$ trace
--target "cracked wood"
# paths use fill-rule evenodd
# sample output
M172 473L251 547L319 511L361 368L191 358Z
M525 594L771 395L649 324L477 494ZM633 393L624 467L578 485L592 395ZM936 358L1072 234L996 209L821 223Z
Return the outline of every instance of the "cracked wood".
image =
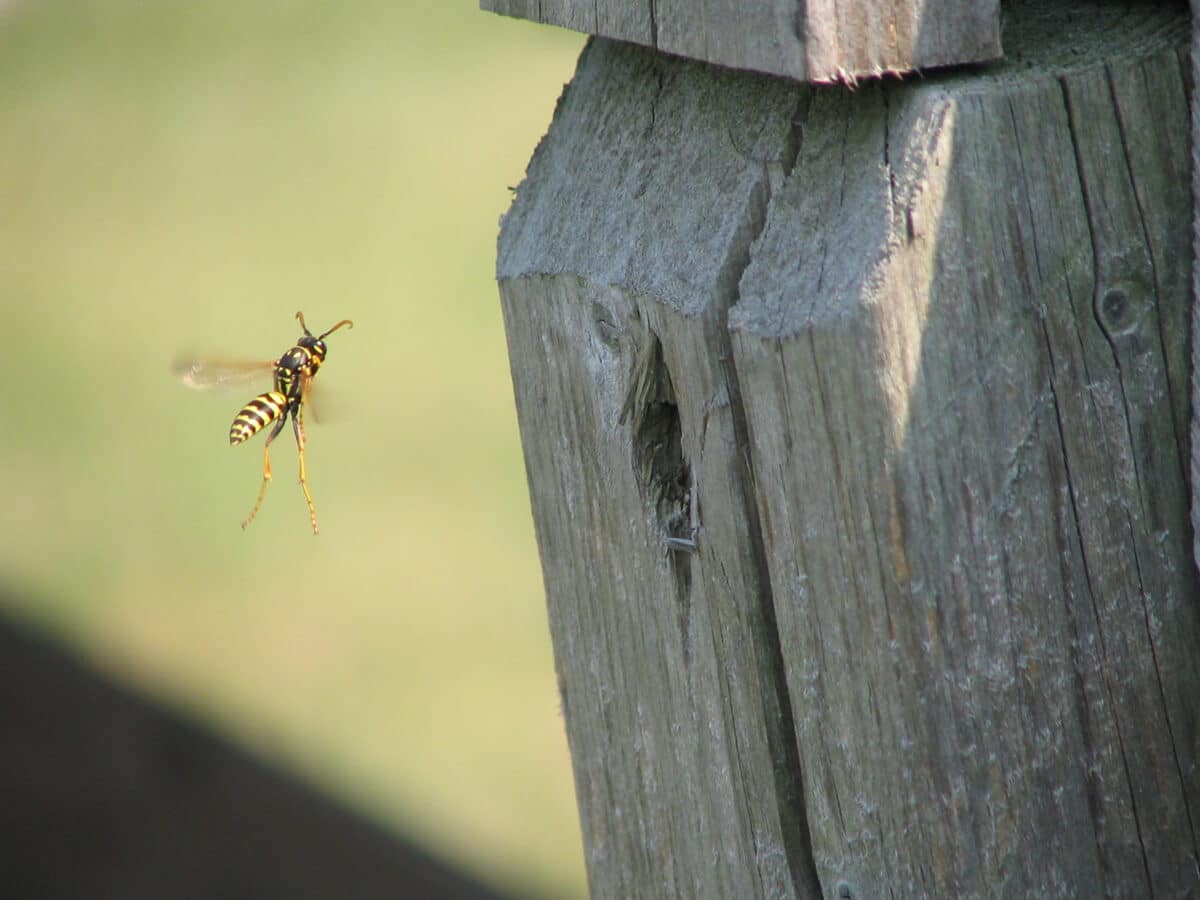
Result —
M663 60L644 50L599 41L588 48L503 227L498 265L528 472L594 897L806 897L818 891L801 806L803 792L761 537L756 530L745 438L724 318L762 218L771 173L795 146L792 120L801 100L792 85ZM692 554L670 545L695 518L702 523Z
M698 65L599 40L589 45L502 227L497 270L593 896L601 897L1174 896L1196 889L1200 667L1200 609L1187 511L1189 205L1184 16L1170 9L1099 5L1085 16L1024 4L1011 10L1008 65L900 84L816 88Z

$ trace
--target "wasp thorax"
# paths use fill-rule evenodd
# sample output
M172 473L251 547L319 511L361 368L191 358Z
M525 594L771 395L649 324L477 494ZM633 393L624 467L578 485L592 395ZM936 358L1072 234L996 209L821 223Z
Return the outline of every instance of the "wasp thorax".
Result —
M305 348L295 347L285 353L278 361L277 367L290 370L297 370L308 364L310 358L310 354Z

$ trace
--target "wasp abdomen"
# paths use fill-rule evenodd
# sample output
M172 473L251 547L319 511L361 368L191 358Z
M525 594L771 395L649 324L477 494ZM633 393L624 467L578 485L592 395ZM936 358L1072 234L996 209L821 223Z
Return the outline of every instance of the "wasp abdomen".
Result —
M271 391L259 395L247 403L236 415L229 432L230 445L237 445L252 437L265 427L280 418L286 411L288 403L286 396L278 391Z

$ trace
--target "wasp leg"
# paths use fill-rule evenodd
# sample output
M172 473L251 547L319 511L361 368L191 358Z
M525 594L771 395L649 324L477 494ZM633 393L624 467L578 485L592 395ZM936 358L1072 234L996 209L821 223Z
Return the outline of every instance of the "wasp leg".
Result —
M307 503L314 536L319 534L316 509L307 482L305 455L305 445L306 441L303 422L303 405L301 404L292 419L298 449L299 461L299 480Z
M262 505L267 487L272 478L269 450L269 446L282 430L286 421L286 417L281 417L271 432L267 437L264 444L264 474L256 502L248 517L241 523L244 530L254 519Z

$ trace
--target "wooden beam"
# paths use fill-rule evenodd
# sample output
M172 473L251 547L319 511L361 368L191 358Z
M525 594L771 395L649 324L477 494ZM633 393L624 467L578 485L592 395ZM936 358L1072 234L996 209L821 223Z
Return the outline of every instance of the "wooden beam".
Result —
M590 44L501 230L498 273L593 895L736 897L1015 896L1175 896L1195 888L1200 792L1196 737L1200 732L1200 603L1187 510L1189 270L1186 17L1173 8L1101 6L1079 14L1040 4L1013 8L1004 67L898 83L816 88L698 65L602 40Z
M1200 92L1193 91L1191 97L1191 151L1193 212L1193 259L1191 331L1192 337L1192 413L1190 437L1191 441L1191 521L1194 539L1194 561L1200 567L1200 374L1200 310ZM1192 29L1191 60L1191 82L1194 87L1200 77L1200 0L1191 0Z
M811 0L806 5L787 0L759 0L749 3L736 0L508 0L480 0L482 9L651 47L691 59L810 81L846 81L948 65L992 61L1001 57L999 0Z

